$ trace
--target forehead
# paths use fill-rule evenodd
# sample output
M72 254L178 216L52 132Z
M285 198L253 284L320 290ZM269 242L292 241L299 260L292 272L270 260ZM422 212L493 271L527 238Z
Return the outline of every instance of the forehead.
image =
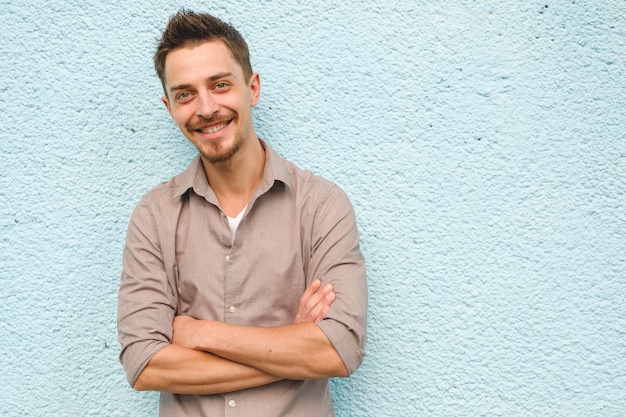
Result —
M243 71L239 64L235 59L232 53L225 43L219 40L197 43L184 46L173 50L168 53L165 60L164 71L166 85L185 83L193 83L194 80L199 81L203 79L207 79L217 74L228 72L243 80Z

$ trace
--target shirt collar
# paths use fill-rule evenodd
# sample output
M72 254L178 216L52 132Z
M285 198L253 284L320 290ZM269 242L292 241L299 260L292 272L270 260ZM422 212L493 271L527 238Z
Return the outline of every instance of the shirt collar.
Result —
M207 196L209 193L213 194L211 190L199 155L197 155L190 164L187 169L180 174L174 177L174 192L173 197L178 198L191 189L199 195ZM262 194L270 190L276 181L282 182L290 189L292 185L286 160L279 156L267 142L260 139L259 140L265 151L266 158L263 179L258 191Z

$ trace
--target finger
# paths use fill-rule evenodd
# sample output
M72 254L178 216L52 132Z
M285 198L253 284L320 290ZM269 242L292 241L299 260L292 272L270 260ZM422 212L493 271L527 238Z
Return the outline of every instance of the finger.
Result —
M321 280L317 279L315 279L306 289L305 291L300 298L300 304L302 305L306 303L310 297L316 293L319 289L321 285Z
M313 321L317 323L323 320L327 315L330 310L331 306L335 299L336 298L334 292L333 293L329 293L326 297L323 298L327 301L327 304L322 305L317 315Z
M304 321L311 322L315 320L315 314L319 313L316 311L312 314L312 310L317 305L328 289L327 287L320 289L322 283L320 279L315 279L306 289L299 301L298 311L294 320L295 323L306 322Z
M322 311L318 317L315 323L320 322L325 318L327 314L330 310L330 306L326 306Z
M308 297L308 299L304 300L303 307L303 311L308 312L312 310L321 303L323 304L325 303L324 299L327 295L333 291L332 284L327 284L320 288L313 294Z
M315 279L305 290L305 291L300 298L299 302L298 309L294 322L297 323L305 321L308 313L307 304L313 295L317 292L321 285L321 280Z
M309 300L308 309L304 310L307 321L317 322L325 317L336 297L332 285L328 284L320 290Z
M298 315L307 315L311 308L319 302L319 298L323 296L322 294L318 294L321 286L321 282L319 279L315 279L305 291L299 300L299 304Z

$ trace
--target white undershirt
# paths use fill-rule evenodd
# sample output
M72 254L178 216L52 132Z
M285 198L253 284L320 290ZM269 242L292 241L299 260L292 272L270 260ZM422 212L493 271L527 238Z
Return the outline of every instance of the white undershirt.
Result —
M235 218L227 216L231 232L231 244L234 243L235 238L237 229L246 210L247 206L247 204Z

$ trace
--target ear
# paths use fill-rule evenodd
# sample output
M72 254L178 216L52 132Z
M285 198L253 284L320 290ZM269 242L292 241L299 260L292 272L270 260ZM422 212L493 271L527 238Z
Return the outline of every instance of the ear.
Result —
M161 99L164 104L170 115L171 117L172 115L172 110L170 105L169 102L168 98L165 96L164 95Z
M253 107L257 105L259 101L261 88L260 77L258 73L254 73L251 77L249 85L250 85L251 101L251 106L254 106Z

